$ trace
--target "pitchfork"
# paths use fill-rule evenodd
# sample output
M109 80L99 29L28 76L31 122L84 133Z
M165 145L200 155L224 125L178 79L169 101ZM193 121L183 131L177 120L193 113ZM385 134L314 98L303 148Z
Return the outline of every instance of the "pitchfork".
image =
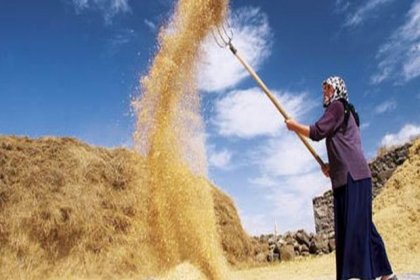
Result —
M278 101L270 91L261 79L253 69L242 57L234 46L232 42L233 38L233 32L228 23L226 23L226 28L224 23L219 27L216 28L217 34L212 30L213 37L219 47L224 48L229 47L230 50L255 80L259 86L284 118L286 120L290 119L290 117L282 107ZM297 135L322 168L326 168L326 164L322 160L315 150L310 144L306 138L300 134L296 132Z

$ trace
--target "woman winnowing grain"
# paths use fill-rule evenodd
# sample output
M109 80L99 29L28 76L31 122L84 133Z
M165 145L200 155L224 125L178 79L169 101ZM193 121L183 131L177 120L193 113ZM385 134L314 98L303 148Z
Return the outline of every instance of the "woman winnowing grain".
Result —
M336 266L337 280L344 280L352 278L367 279L374 279L381 276L381 280L396 280L397 278L393 273L388 259L383 241L372 221L372 189L371 174L366 160L363 153L359 130L359 118L354 108L349 102L346 86L342 78L334 76L328 78L322 83L323 91L323 104L325 108L324 114L315 124L308 126L299 123L292 119L286 120L286 124L289 130L294 131L313 140L318 141L326 138L326 144L329 162L322 170L325 175L331 179L334 199L334 213L336 252Z

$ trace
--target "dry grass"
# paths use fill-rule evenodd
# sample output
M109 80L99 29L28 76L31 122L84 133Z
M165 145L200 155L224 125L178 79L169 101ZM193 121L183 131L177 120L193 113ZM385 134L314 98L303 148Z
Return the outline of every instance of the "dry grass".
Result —
M263 245L250 238L241 225L240 219L235 206L231 198L215 187L213 191L214 206L218 225L218 229L224 253L229 263L237 267L250 266L255 266L255 256L260 252L266 255L268 254L268 244Z
M146 239L147 224L144 218L147 214L144 208L146 201L145 189L141 189L144 160L134 153L122 149L110 150L92 148L68 137L63 139L46 138L35 141L26 138L2 137L0 141L0 223L1 261L0 278L6 278L13 275L17 278L38 279L56 275L71 275L75 273L82 275L94 275L98 273L105 277L121 273L147 271L147 266L152 250Z
M374 208L374 220L383 238L389 252L389 256L392 262L396 264L396 270L419 271L418 265L420 262L420 241L418 237L420 230L420 138L414 142L409 152L409 159L393 173L392 177L388 180L382 193L375 199Z
M0 279L39 279L56 278L60 275L65 278L99 278L103 279L119 277L144 276L154 274L159 268L160 253L157 244L152 243L154 239L149 220L150 189L145 182L147 178L146 161L134 152L122 149L111 149L94 148L70 138L45 138L37 140L13 137L0 137ZM210 190L215 202L216 218L226 256L231 263L238 263L247 260L247 253L254 254L250 239L243 230L236 210L231 199L202 179L198 179L204 187ZM194 207L203 207L198 200Z
M333 253L328 255L318 256L311 256L303 258L298 258L292 261L274 264L263 267L236 271L234 275L234 279L249 280L276 279L301 280L312 279L335 279L335 257Z

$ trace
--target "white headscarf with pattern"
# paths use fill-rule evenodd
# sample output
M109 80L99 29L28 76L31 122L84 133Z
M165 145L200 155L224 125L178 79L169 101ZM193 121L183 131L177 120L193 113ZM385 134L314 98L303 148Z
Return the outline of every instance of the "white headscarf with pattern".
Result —
M334 93L329 99L324 102L324 107L325 107L329 106L332 102L336 100L343 99L349 102L349 100L346 86L344 81L341 77L337 76L332 76L321 82L323 87L326 83L334 88Z

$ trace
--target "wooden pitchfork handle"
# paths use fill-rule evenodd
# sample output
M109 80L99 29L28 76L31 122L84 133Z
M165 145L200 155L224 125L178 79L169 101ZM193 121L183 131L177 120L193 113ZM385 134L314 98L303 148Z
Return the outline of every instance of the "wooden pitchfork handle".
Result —
M240 55L237 50L229 40L228 45L230 50L236 57L251 75L255 80L259 86L271 101L284 118L286 120L290 119L289 115L286 112L282 107L278 101L270 91L268 88L253 69ZM300 134L296 132L297 135L313 156L317 162L318 162L322 169L325 169L327 165L323 161L313 148L305 137Z

